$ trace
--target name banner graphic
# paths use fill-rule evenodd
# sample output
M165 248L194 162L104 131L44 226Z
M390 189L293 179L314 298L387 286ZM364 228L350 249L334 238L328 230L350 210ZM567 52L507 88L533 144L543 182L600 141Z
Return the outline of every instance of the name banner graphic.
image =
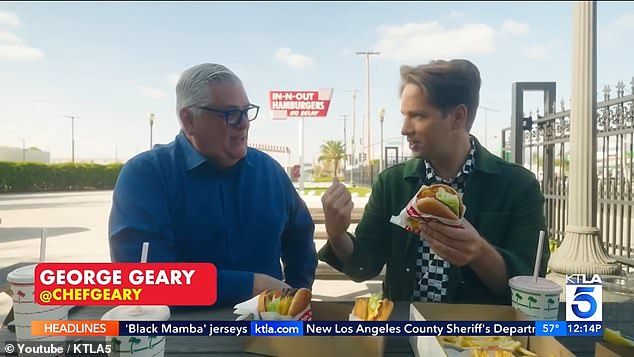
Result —
M33 296L23 296L22 299L34 301L40 305L157 305L182 306L212 306L217 300L217 271L212 263L41 263L36 266Z

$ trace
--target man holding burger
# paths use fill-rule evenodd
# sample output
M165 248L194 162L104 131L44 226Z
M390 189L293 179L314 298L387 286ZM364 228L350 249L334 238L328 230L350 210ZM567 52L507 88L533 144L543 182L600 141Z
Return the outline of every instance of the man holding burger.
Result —
M386 265L386 276L383 285L384 296L392 300L405 301L510 304L509 277L532 274L540 229L546 231L543 210L544 199L535 176L523 167L503 160L490 153L469 133L475 118L479 101L480 75L476 65L466 60L434 61L426 65L401 67L401 111L404 117L402 135L406 136L414 158L386 169L378 177L355 234L348 233L353 205L350 194L342 183L335 181L322 198L328 241L318 254L319 258L358 282L375 278ZM448 203L458 214L464 213L461 227L446 225L436 221L422 222L420 236L389 222L391 217L397 215L419 191L421 187L443 184L449 187L431 195L444 202L454 192L461 196L465 211L453 201ZM540 275L544 277L549 256L548 245L545 243Z

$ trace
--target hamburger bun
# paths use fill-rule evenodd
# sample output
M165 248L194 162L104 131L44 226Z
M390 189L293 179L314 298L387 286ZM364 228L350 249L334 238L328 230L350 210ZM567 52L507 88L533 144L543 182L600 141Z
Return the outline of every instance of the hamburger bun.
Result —
M464 205L458 193L450 186L442 184L434 184L422 190L417 194L416 207L420 213L453 220L457 220L461 218L464 212ZM449 206L442 202L436 197L440 189L444 190L446 193L456 197L458 201L458 215Z
M312 292L304 287L299 289L270 290L266 290L259 294L258 301L258 312L276 312L281 315L294 316L300 313L309 305L312 298Z
M370 298L364 297L362 298L357 298L355 304L353 308L352 314L358 318L368 321L387 321L392 312L394 307L394 303L388 299L380 299L376 310L372 310L369 302Z

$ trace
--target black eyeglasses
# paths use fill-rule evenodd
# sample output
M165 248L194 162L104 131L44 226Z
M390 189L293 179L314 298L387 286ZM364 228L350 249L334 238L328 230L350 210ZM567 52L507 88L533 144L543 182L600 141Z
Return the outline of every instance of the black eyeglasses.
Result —
M251 104L244 109L240 109L222 110L212 108L204 106L196 106L196 108L202 109L207 111L216 113L223 114L226 124L232 126L238 126L240 123L243 117L246 117L248 121L252 121L256 119L259 112L260 106Z

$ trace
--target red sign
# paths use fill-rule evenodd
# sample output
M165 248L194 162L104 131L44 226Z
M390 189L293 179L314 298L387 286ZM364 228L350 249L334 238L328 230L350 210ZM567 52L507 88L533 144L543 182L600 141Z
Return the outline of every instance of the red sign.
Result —
M212 263L41 263L36 266L33 296L35 303L42 305L189 305L209 306L216 302L217 294L217 271Z
M271 111L271 115L272 119L282 119L298 117L327 117L330 102L332 97L333 89L322 89L315 91L269 91L269 107Z

